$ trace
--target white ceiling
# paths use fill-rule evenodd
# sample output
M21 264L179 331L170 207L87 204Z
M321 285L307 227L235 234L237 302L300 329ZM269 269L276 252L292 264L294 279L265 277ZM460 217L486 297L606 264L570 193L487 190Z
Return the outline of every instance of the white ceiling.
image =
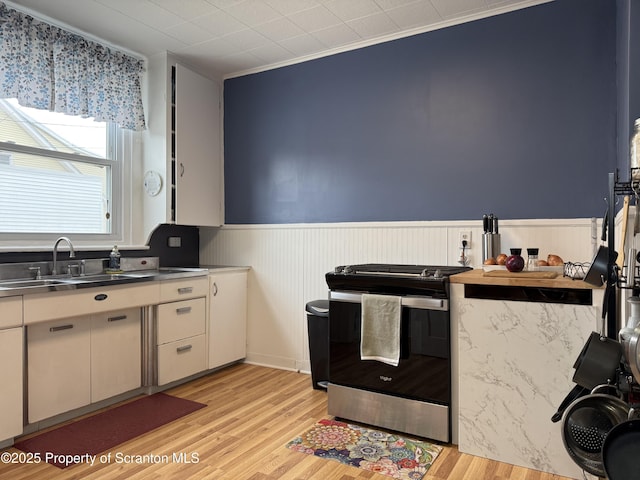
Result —
M535 5L552 0L13 0L4 2L9 6L28 13L36 17L107 42L113 46L147 57L166 51L172 52L210 75L229 77L339 52Z

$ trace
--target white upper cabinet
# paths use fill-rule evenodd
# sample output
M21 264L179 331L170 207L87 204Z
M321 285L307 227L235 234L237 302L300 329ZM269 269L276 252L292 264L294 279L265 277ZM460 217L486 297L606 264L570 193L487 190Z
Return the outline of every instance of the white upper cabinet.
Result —
M147 99L148 127L144 134L144 162L143 199L144 227L147 235L160 223L200 226L220 226L223 222L223 179L221 133L221 88L219 83L198 73L183 65L171 53L150 58L148 66L148 95Z
M212 81L177 63L175 71L175 163L176 175L175 223L185 225L208 226L217 226L221 224L221 200L220 119L219 112L220 98L218 86Z

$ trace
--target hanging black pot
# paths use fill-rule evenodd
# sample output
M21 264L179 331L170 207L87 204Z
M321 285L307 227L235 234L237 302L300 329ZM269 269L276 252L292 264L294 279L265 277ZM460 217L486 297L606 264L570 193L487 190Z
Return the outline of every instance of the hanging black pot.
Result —
M592 332L573 366L576 369L572 380L577 384L589 390L600 384L606 384L615 380L616 376L616 369L619 367L622 355L622 347L620 343L613 339L605 337L600 333L596 332Z
M599 277L606 279L607 283L603 299L601 332L592 332L573 366L575 370L573 381L577 384L588 389L592 389L598 385L612 383L616 377L616 370L620 365L623 353L622 346L618 341L605 335L606 330L607 308L610 296L614 294L614 285L609 281L609 249L601 246L587 276L594 271L600 273L605 272Z

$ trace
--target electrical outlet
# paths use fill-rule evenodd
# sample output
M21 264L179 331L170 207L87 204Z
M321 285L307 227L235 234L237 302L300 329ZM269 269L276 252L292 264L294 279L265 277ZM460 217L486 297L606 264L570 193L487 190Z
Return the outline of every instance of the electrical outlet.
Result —
M466 246L468 249L471 245L471 231L466 230L462 230L460 231L459 232L459 245L461 246L463 241L467 242Z

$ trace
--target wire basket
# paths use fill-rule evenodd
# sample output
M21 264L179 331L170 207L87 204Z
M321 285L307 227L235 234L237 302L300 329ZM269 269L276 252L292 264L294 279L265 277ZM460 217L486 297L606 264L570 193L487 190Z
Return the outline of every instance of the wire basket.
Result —
M585 278L591 264L590 262L577 263L571 262L566 262L564 265L564 270L563 275L572 279L581 280Z

